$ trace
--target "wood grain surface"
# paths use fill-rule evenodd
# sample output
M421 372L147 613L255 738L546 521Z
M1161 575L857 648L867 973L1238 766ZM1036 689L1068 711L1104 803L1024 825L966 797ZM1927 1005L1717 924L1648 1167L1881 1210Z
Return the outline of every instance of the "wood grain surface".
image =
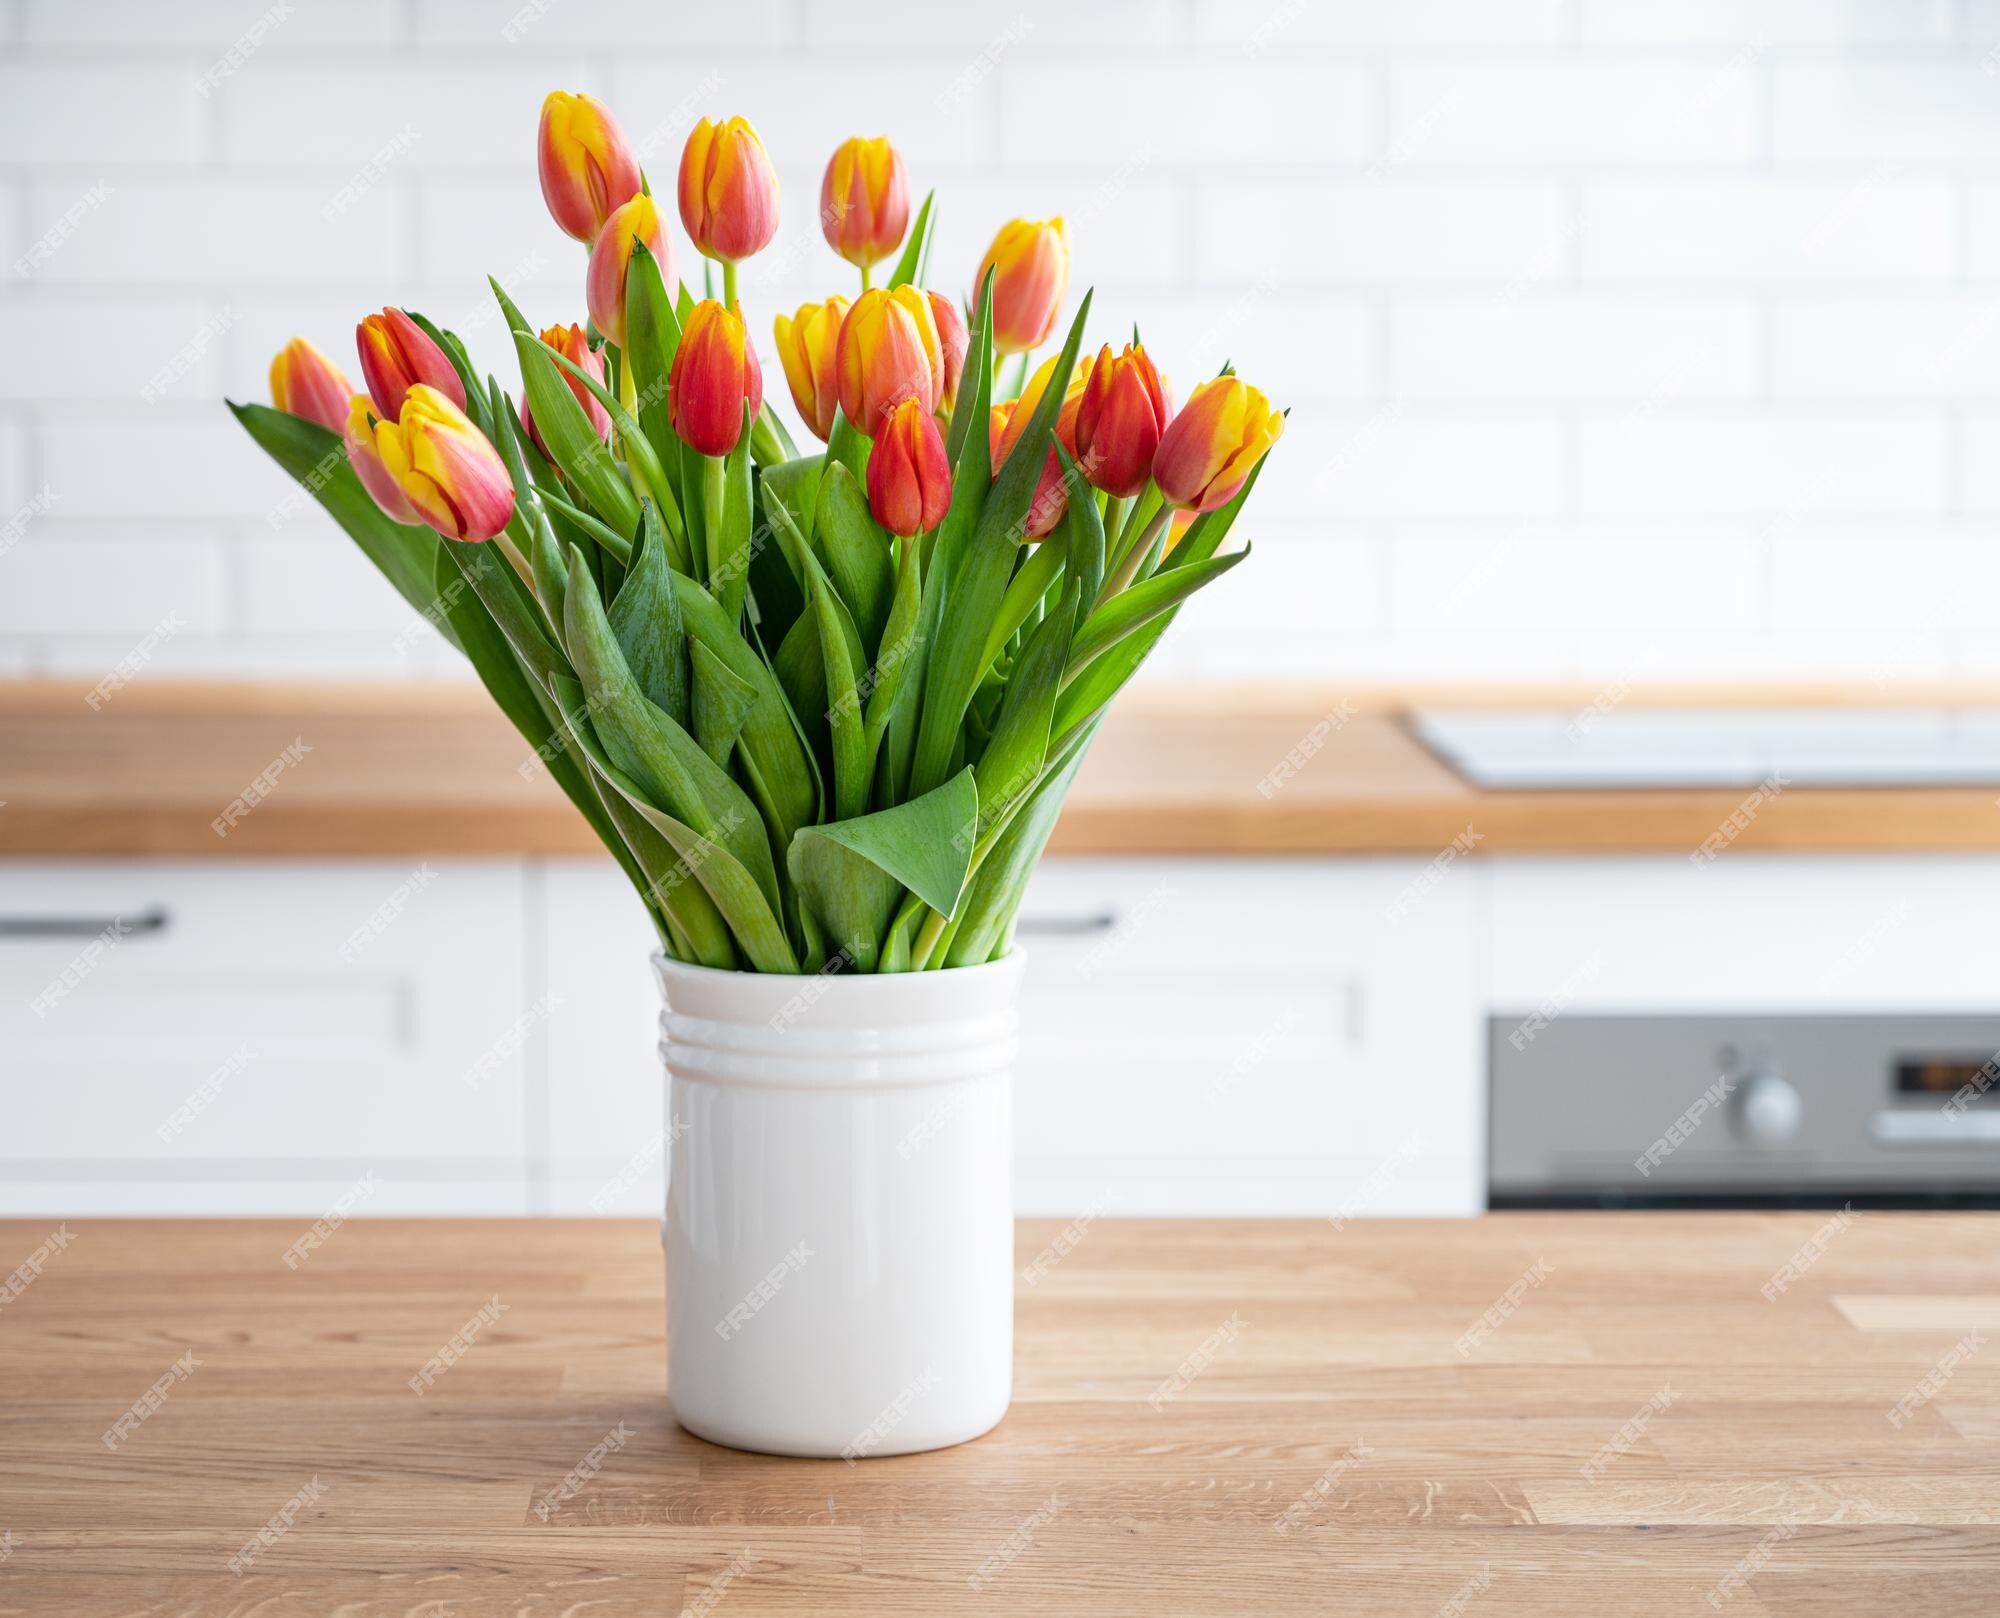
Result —
M482 689L440 681L400 685L139 683L106 695L78 682L0 681L0 854L461 855L599 853L598 843ZM1120 698L1071 794L1050 846L1066 853L1437 853L1471 829L1470 853L1689 852L1744 804L1745 789L1503 792L1476 791L1411 736L1405 717L1422 705L1582 709L1605 695L1599 687L1490 684L1482 687L1140 687ZM2000 850L2000 817L1991 788L1957 789L1792 789L1763 804L1731 841L1739 851ZM1941 707L2000 703L1996 687L1963 681L1950 686L1663 686L1622 691L1621 708L1760 704L1858 708ZM289 748L294 753L253 808L217 832L214 822Z
M2000 1265L2000 1216L1862 1213L1843 1223L1823 1214L1499 1215L1475 1221L1041 1222L1022 1225L1015 1406L995 1433L950 1452L856 1463L777 1460L722 1451L677 1429L664 1386L662 1269L657 1227L639 1221L349 1222L288 1268L299 1226L281 1222L0 1224L0 1613L68 1618L538 1615L1339 1614L1467 1618L1728 1613L1760 1618L1991 1615L2000 1604ZM409 1382L457 1332L468 1345L421 1396Z

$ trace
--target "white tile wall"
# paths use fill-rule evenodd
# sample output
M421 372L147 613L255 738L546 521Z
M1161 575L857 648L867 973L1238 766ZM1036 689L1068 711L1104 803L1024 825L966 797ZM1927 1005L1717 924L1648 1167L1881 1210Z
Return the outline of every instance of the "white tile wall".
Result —
M578 315L581 255L543 216L531 170L536 103L556 84L606 95L662 176L697 111L748 113L777 151L790 211L777 244L744 275L756 321L847 281L811 223L820 161L840 136L886 129L944 201L933 282L961 293L992 228L1013 213L1066 213L1101 341L1138 322L1182 392L1226 357L1296 410L1250 527L1261 558L1190 609L1154 665L1161 676L1987 672L2000 498L2000 0L1030 0L996 10L904 0L749 0L718 6L595 0L0 0L0 671L103 672L170 611L185 620L148 667L174 673L460 674L315 511L285 516L284 485L225 416L218 395L262 396L269 353L296 330L348 361L355 319L390 300L432 311L510 372L482 277L497 272L539 320Z

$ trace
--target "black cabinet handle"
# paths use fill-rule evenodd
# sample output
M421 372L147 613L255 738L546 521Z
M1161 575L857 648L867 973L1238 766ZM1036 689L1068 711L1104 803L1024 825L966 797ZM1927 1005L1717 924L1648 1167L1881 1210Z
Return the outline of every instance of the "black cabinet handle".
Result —
M34 916L0 914L0 939L31 940L69 938L94 938L111 931L122 937L158 934L168 929L170 914L164 906L154 906L138 913L107 916L65 915Z
M1111 931L1119 924L1117 912L1107 911L1095 914L1067 916L1053 915L1021 915L1016 921L1015 932L1031 936L1080 936Z

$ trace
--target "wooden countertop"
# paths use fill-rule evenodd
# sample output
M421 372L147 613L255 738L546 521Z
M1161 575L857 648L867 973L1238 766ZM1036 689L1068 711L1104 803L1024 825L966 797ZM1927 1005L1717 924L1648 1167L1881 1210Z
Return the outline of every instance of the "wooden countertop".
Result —
M588 853L599 845L476 685L133 683L93 710L80 683L0 682L0 854L367 855ZM1585 707L1596 693L1573 685L1488 687L1136 689L1119 702L1075 787L1050 846L1068 853L1436 853L1457 841L1466 853L1688 852L1744 804L1743 790L1484 792L1473 788L1410 736L1404 716L1420 705ZM2000 813L1991 789L1793 789L1761 805L1732 843L1738 850L2000 850ZM1699 704L1954 705L2000 702L2000 689L1952 686L1664 687L1622 695L1628 707ZM260 802L215 826L261 776L269 782Z
M1097 1222L1019 1299L1015 1405L993 1434L948 1452L851 1464L751 1457L706 1445L673 1425L664 1384L662 1268L657 1227L645 1221L349 1222L292 1271L281 1261L303 1222L76 1223L0 1315L0 1614L198 1618L707 1615L1192 1614L1544 1617L1550 1613L1805 1618L1991 1614L2000 1557L2000 1216L1860 1213L1770 1302L1763 1287L1827 1225L1828 1214L1498 1215L1475 1221ZM469 1319L499 1314L421 1399L408 1381ZM0 1273L13 1274L55 1227L0 1223ZM1060 1232L1043 1221L1019 1230L1024 1265ZM288 1514L242 1574L227 1564Z

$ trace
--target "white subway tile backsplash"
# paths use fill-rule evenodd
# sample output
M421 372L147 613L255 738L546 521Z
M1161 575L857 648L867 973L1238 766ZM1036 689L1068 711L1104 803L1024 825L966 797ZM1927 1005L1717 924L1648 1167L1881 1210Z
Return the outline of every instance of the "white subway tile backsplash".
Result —
M1932 634L1974 630L1990 638L1994 601L2000 598L2000 526L1888 526L1855 531L1812 532L1773 539L1771 565L1775 628L1781 632L1921 631Z
M218 400L195 415L183 407L162 405L152 413L65 410L44 420L40 428L43 474L63 518L113 518L242 517L271 527L296 507L306 519L293 482L263 454Z
M1807 398L1946 398L2000 396L2000 294L1956 295L1934 292L1920 295L1796 298L1777 310L1773 346L1774 388L1780 396Z
M1756 311L1747 299L1532 293L1470 297L1412 296L1395 300L1390 323L1390 392L1419 399L1629 399L1746 398L1758 388L1759 332Z
M1732 44L1745 46L1945 43L1954 36L1953 0L1671 0L1581 0L1581 29L1585 42L1648 45Z
M1110 168L1170 163L1276 166L1359 163L1369 155L1372 123L1371 84L1361 66L1342 62L1235 61L1217 54L1189 63L1130 57L1084 61L1013 53L1001 63L1000 155L1007 163L1074 163L1081 157Z
M120 284L150 290L162 285L243 288L264 284L300 285L348 280L386 281L397 271L403 232L392 184L378 185L344 209L336 203L337 183L216 178L166 181L120 178L100 204L85 209L70 232L33 273L39 283ZM36 224L61 220L88 193L57 183L37 186L30 197Z
M141 537L117 538L72 532L73 524L50 520L0 560L0 633L40 636L129 636L126 645L104 667L133 650L131 642L158 629L162 641L182 632L212 632L221 626L223 595L218 547L211 541Z
M1587 183L1582 192L1581 265L1586 280L1934 281L1954 274L1954 195L1950 181L1917 173L1894 174L1863 167L1835 178L1776 175L1700 179L1614 180Z
M1356 282L1466 282L1499 284L1553 280L1566 276L1570 237L1569 214L1562 186L1546 180L1469 182L1393 179L1372 173L1366 177L1328 182L1204 182L1198 199L1197 266L1202 280L1250 288Z
M1513 0L1501 5L1488 0L1397 0L1391 5L1375 0L1274 0L1268 5L1246 6L1239 0L1197 0L1197 41L1212 48L1238 48L1249 54L1279 54L1302 45L1356 48L1431 47L1455 49L1484 45L1562 44L1568 38L1568 0Z
M15 534L16 541L43 518L40 510L23 511L38 491L31 489L26 438L20 426L0 420L0 514L0 522L18 523L18 528L7 530Z
M1867 165L1920 159L1947 163L1990 162L2000 158L2000 79L1970 52L1950 58L1903 59L1895 57L1780 60L1776 65L1773 124L1779 161L1850 161Z
M1560 527L1492 531L1474 537L1406 535L1396 544L1391 579L1391 622L1420 634L1485 633L1560 634L1582 624L1599 631L1748 632L1757 626L1762 611L1760 569L1750 535L1719 530L1696 537L1683 532L1641 538L1619 531L1575 533Z
M1700 515L1881 514L1942 511L1947 505L1948 435L1943 418L1920 415L1848 416L1721 414L1621 414L1607 411L1583 420L1578 427L1578 501L1585 515Z
M9 163L28 162L81 170L114 163L185 164L196 159L198 140L196 69L167 64L25 62L19 59L0 67L0 151Z
M2000 414L1977 413L1967 416L1960 424L1957 442L1962 510L1975 514L2000 514Z
M1635 60L1627 57L1523 58L1494 61L1415 60L1391 64L1388 74L1388 158L1395 163L1425 163L1582 165L1746 162L1757 157L1760 135L1759 79L1751 63L1731 60Z
M843 0L838 4L801 7L805 46L814 53L848 50L864 54L880 50L886 42L910 42L922 48L958 50L957 66L945 76L947 86L1018 49L1108 47L1143 52L1182 42L1181 7L1172 0L1099 0L1085 7L1062 0L1017 0L1003 7L937 5L931 0Z
M539 101L555 86L604 96L666 193L695 118L743 111L767 138L784 186L779 238L742 270L743 298L776 408L792 413L771 349L771 314L856 282L820 239L815 212L823 163L843 136L888 131L942 207L929 284L961 299L993 231L1008 217L1065 215L1076 248L1070 305L1095 285L1089 342L1124 342L1135 319L1181 397L1226 359L1295 412L1243 530L1259 558L1192 604L1146 677L1848 676L1985 669L2000 501L2000 183L2000 0L1272 0L1115 0L983 10L900 0L646 8L616 0L348 0L273 8L266 0L0 0L0 133L0 502L0 669L102 675L182 596L186 626L160 644L145 675L468 677L467 670L231 422L217 396L266 398L269 356L294 332L313 338L357 382L352 328L369 309L405 303L456 329L511 389L519 373L483 277L498 274L538 324L582 318L584 253L546 218L532 168ZM683 273L699 288L702 268L670 216Z
M219 390L232 312L183 298L111 303L38 296L0 303L0 350L10 357L0 375L0 399L30 403L39 400L134 401L212 399Z
M1390 403L1369 412L1303 405L1292 413L1280 454L1273 455L1258 486L1257 505L1271 518L1330 519L1400 516L1481 517L1555 516L1561 513L1567 498L1569 456L1567 431L1559 421L1498 416L1438 415Z
M357 555L351 542L328 520L324 533L300 533L276 538L255 538L242 545L238 559L244 621L271 634L397 636L397 656L413 663L416 648L437 634L378 572Z
M24 0L23 38L33 44L189 47L191 77L233 48L246 65L262 53L325 45L366 47L390 44L395 38L395 0L338 0L338 4L278 4L271 0L122 0ZM204 51L211 57L193 61Z
M315 166L331 172L330 192L346 179L364 186L378 173L407 175L436 167L532 168L541 102L551 88L568 87L600 92L602 83L589 81L577 56L536 53L534 60L473 65L441 60L411 63L387 52L364 71L335 73L320 65L255 61L219 88L223 157L229 165L249 168Z
M497 4L468 4L466 0L414 0L415 38L420 44L506 49L531 62L543 52L605 46L621 49L768 46L780 43L783 30L781 0L730 0L730 4L704 5L631 4L629 0L502 0Z

